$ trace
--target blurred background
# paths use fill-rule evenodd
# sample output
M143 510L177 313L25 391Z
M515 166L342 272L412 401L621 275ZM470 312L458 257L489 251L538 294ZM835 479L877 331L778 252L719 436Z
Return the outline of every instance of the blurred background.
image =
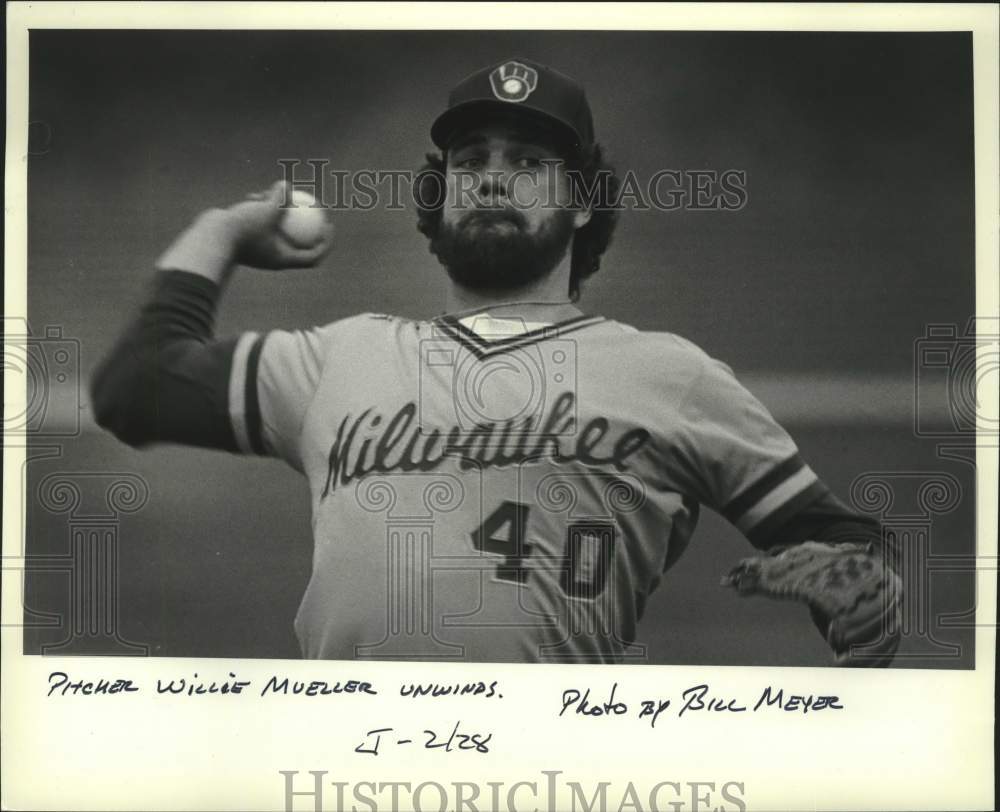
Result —
M120 474L138 477L150 494L141 509L116 515L117 560L101 563L117 572L115 613L120 636L161 656L297 657L291 623L309 574L312 546L307 487L298 475L276 462L170 447L135 452L94 428L85 391L90 373L145 298L157 256L202 208L227 205L282 176L279 160L327 160L330 170L417 170L431 146L428 132L453 83L492 61L520 55L554 66L585 84L605 153L618 169L647 179L659 170L745 170L748 203L741 211L625 211L601 270L585 287L581 307L644 329L677 332L728 363L791 432L809 463L845 501L863 475L893 473L894 510L932 561L974 556L974 470L961 453L941 453L942 445L969 443L968 407L950 389L973 343L963 333L974 310L974 189L971 37L967 34L578 32L399 32L32 31L30 43L28 345L47 365L36 381L27 485L27 554L42 562L26 579L26 653L66 639L75 586L53 561L70 554L76 527L95 515L40 495L59 476L89 483ZM370 310L427 318L444 311L445 278L415 227L414 206L404 195L405 210L336 211L337 245L320 269L286 274L240 272L229 287L219 318L219 333L307 326ZM690 549L658 587L639 632L652 663L825 665L829 654L802 607L736 598L719 586L719 575L753 549L721 518L706 513ZM940 621L976 607L971 573L935 572L929 592L910 606L915 631L905 639L899 667L973 667L971 620ZM937 476L957 497L928 515L914 493Z

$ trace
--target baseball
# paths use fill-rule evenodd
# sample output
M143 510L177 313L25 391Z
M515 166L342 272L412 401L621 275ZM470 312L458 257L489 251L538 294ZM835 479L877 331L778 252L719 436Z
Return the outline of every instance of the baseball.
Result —
M314 207L317 201L309 192L298 190L293 190L291 200L293 206L284 210L280 223L280 230L291 242L301 247L310 247L318 243L323 237L328 227L324 208Z

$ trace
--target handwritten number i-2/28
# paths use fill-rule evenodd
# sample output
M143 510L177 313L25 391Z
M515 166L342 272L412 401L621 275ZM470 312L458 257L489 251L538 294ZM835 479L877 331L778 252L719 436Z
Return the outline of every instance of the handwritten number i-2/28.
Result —
M616 535L616 526L609 522L572 522L567 528L559 585L568 597L593 601L604 591L614 558ZM529 505L513 501L504 501L470 534L474 548L478 551L502 557L504 561L497 565L496 576L498 580L521 584L528 583L530 570L526 564L533 548L525 539L530 509Z

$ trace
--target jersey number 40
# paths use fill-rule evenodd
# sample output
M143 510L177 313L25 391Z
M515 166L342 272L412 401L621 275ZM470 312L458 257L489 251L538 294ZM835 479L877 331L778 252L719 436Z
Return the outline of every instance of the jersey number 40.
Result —
M566 527L565 544L561 559L558 563L560 589L570 598L593 601L604 591L614 561L616 537L616 527L611 522L573 522ZM528 583L530 572L543 566L541 562L531 560L533 546L526 541L526 533L531 505L512 501L505 501L470 534L474 548L478 551L502 557L503 561L497 565L496 579L523 585Z

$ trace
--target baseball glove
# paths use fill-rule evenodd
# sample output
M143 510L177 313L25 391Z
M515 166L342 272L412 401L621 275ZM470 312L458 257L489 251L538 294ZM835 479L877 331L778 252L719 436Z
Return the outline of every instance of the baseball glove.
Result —
M756 594L805 602L810 608L813 620L834 652L836 665L887 666L891 661L899 644L901 579L875 551L873 544L841 544L807 541L800 544L775 549L771 554L744 559L721 581L724 586L732 586L743 596Z

